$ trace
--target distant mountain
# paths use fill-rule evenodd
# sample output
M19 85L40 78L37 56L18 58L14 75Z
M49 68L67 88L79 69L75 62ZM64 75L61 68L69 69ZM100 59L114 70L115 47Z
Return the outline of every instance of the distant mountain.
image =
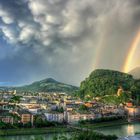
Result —
M80 90L78 93L81 98L85 98L87 96L95 97L97 96L112 95L116 95L118 88L121 87L126 91L131 91L132 88L136 82L132 75L124 73L117 71L111 70L97 69L90 74L88 78L86 78L82 83L81 81ZM137 85L139 84L137 81Z
M7 91L11 88L8 87L0 87L0 91Z
M16 87L15 89L20 92L61 92L72 93L76 91L77 89L78 91L78 87L62 83L55 80L51 78L49 78L39 81L37 81L29 85L22 86L20 87Z
M140 79L140 67L137 67L133 69L128 73L132 75L134 75L132 76L136 79Z

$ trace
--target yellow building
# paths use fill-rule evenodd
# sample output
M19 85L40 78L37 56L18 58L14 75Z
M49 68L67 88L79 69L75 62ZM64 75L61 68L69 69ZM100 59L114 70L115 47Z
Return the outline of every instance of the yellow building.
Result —
M24 110L19 111L18 113L21 118L21 122L24 124L29 123L30 122L33 126L33 122L34 118L33 114L28 111Z

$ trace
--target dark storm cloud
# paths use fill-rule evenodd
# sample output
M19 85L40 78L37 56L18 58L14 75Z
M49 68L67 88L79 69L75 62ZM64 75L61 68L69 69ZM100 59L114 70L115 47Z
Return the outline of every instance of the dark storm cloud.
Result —
M17 0L19 1L15 0L3 0L0 2L1 10L2 10L6 12L7 14L8 16L9 14L9 18L11 17L12 19L16 21L19 20L26 21L24 20L28 21L31 21L32 19L32 15L30 11L27 7L28 7L28 3L27 0Z
M121 70L126 54L128 48L131 41L139 27L140 23L140 5L139 0L89 0L81 0L80 2L76 0L7 0L0 1L0 15L1 29L0 29L2 37L12 48L10 56L4 48L2 49L5 53L1 59L0 64L4 66L1 75L6 68L8 76L12 75L11 79L16 76L15 80L25 81L38 80L45 77L50 76L54 77L59 80L69 83L77 84L82 80L94 69L100 67ZM11 73L7 70L12 67ZM98 57L98 64L94 65L97 60ZM14 67L16 67L16 72L14 72ZM21 73L24 73L24 78ZM4 65L5 62L7 66Z

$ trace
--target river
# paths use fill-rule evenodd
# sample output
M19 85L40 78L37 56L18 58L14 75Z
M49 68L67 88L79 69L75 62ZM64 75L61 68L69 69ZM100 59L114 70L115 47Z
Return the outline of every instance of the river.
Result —
M127 124L116 126L109 127L105 127L97 129L97 131L101 132L102 133L107 135L109 134L113 135L113 134L118 136L119 137L131 136L135 135L136 132L140 132L140 123L135 123L131 124ZM50 133L52 134L38 135L28 135L14 136L10 136L0 137L0 140L35 140L33 139L41 136L42 136L43 140L53 140L53 138L55 135L59 135L61 134L56 134ZM71 133L65 133L66 136L69 137Z
M117 126L107 127L105 127L97 129L98 131L104 134L109 135L109 134L114 135L112 134L119 136L117 137L131 136L135 135L136 132L140 132L140 123L134 123L132 124L125 124Z

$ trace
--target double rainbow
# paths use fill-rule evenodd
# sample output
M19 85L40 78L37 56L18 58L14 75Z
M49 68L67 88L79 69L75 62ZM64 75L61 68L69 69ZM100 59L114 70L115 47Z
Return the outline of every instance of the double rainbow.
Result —
M131 44L127 54L128 54L125 60L125 61L122 71L127 73L130 69L130 64L131 66L132 60L133 58L137 48L140 41L140 30L139 30L136 35L132 42L132 44Z

